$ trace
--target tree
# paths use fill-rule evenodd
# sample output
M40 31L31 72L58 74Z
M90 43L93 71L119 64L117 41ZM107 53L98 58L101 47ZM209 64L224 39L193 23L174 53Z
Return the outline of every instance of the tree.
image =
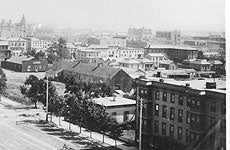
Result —
M29 78L27 78L24 84L25 86L23 87L22 85L20 89L22 94L26 96L34 103L35 107L36 109L37 107L37 102L41 102L45 107L46 105L46 93L47 89L46 88L47 84L45 80L43 79L39 79L35 76L34 75L30 75ZM57 95L55 86L50 82L49 81L48 86L49 91L48 96L49 100L51 100L53 98L57 98ZM29 89L25 89L25 88L27 85Z
M1 67L0 70L0 102L1 100L1 96L6 87L6 83L7 79L5 74L3 70L2 69Z

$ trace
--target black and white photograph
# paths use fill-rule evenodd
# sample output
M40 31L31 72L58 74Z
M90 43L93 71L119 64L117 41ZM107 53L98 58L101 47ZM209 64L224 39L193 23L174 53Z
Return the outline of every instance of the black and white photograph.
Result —
M229 131L230 103L229 87L230 75L229 61L230 57L230 13L227 0L0 0L0 150L226 150L230 149Z

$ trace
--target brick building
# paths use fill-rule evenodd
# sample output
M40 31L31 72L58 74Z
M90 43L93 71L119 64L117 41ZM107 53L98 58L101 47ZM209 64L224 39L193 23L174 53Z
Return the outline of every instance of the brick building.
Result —
M200 150L221 149L226 150L226 99L225 82L219 81L215 84L209 81L202 80L183 81L179 81L163 79L159 80L159 79L141 79L138 81L139 85L139 93L140 97L143 101L142 135L142 142L143 148L150 149L158 149L160 150L169 148L173 150L188 150L196 148ZM139 121L136 121L137 125L139 125ZM137 108L139 107L139 103L137 103Z
M125 92L127 92L131 90L132 80L132 78L124 71L122 69L110 67L108 66L101 66L95 63L82 63L78 62L73 66L71 66L65 69L60 73L59 72L60 79L61 77L64 81L67 78L74 77L78 81L88 82L95 83L104 83L111 87L112 89L117 90L121 90Z
M1 62L1 64L2 68L14 71L21 72L42 72L46 71L48 64L47 60L38 60L31 56L21 55L17 56L14 56L6 60Z
M149 45L149 46L145 48L145 55L146 55L150 53L163 53L167 55L169 59L174 61L175 62L181 62L186 59L196 59L198 56L198 49L189 47L178 46L164 45Z

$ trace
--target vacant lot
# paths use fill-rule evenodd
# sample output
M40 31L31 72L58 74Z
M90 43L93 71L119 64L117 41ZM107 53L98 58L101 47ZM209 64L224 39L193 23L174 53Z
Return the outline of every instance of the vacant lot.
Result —
M27 102L28 100L21 94L20 90L20 86L22 86L27 78L30 76L28 75L34 75L40 79L45 77L45 73L44 72L38 73L24 73L11 71L4 69L2 70L5 72L7 79L7 88L4 95L6 95L5 96L20 102ZM52 82L56 87L57 91L59 95L63 95L65 90L65 88L64 84L56 82Z

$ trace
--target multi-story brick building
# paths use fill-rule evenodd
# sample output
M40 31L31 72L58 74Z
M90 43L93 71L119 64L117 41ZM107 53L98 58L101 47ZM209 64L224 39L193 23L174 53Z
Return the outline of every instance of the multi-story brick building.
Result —
M27 50L30 51L33 49L37 50L35 51L37 52L42 51L44 52L48 47L48 41L39 39L35 37L26 37L28 38L24 38L27 42Z
M108 38L101 38L100 41L100 45L112 46L125 47L126 47L126 37L124 36L115 36L111 38L110 37Z
M163 150L161 149L183 150L187 149L188 150L196 148L198 150L226 149L226 100L225 81L218 80L218 82L214 83L210 81L201 80L183 81L179 81L155 78L153 79L138 79L139 95L143 102L142 135L142 145L147 149L156 149ZM137 103L137 108L139 108L139 103ZM136 109L138 114L139 109ZM137 125L140 125L137 120Z
M198 49L189 47L178 46L164 45L149 45L149 46L145 48L145 55L146 55L150 53L163 53L167 55L169 59L174 61L175 62L181 62L186 59L196 59L198 56Z
M156 39L164 39L166 40L168 44L176 45L180 45L181 43L181 35L180 31L176 31L177 30L173 31L156 31Z

